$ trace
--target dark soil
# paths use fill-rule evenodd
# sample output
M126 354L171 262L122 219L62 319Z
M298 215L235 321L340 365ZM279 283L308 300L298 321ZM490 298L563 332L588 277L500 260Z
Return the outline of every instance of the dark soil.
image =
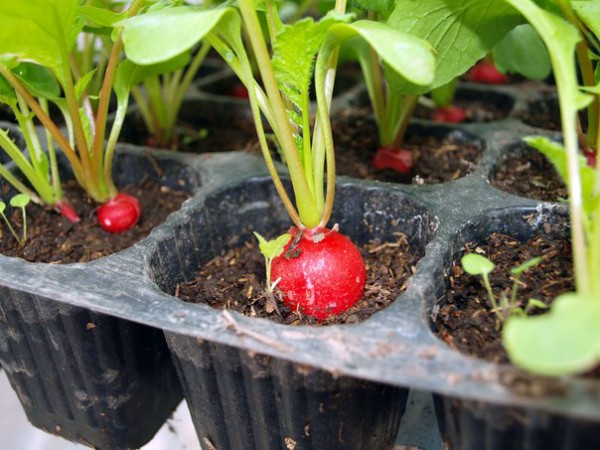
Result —
M482 123L495 121L503 119L507 116L507 112L505 108L502 108L492 102L481 100L464 99L456 98L452 105L462 108L466 113L466 123ZM431 120L433 109L418 105L415 111L414 116L418 118Z
M506 294L509 298L513 283L509 270L537 256L543 256L542 262L521 275L517 298L519 307L525 308L528 300L534 298L548 304L561 293L574 290L570 244L567 240L555 240L541 236L533 238L525 242L521 242L509 236L495 233L488 237L483 244L470 243L465 246L464 253L476 252L485 255L497 265L490 275L490 282L496 298ZM433 326L438 336L450 346L464 353L495 362L504 363L509 361L501 342L501 323L493 312L487 293L480 278L464 272L459 262L455 262L449 275L450 286L446 294L437 307L433 319ZM543 309L534 309L531 313L541 313Z
M226 120L217 114L204 118L196 124L180 122L177 128L177 139L169 145L162 145L149 135L141 117L137 116L132 117L128 124L128 128L121 133L121 141L132 144L192 153L226 152L246 149L257 142L256 131L252 119L242 116L230 118Z
M567 189L560 177L552 165L543 154L533 150L527 150L525 154L517 154L509 155L502 160L491 180L491 184L498 189L521 196L546 201L556 201L566 198L568 194Z
M274 296L264 290L265 278L265 270L264 259L255 241L231 249L201 267L194 280L178 285L174 295L188 302L207 304L216 309L223 310L234 310L247 316L267 318L281 324L296 325L309 325L317 323L315 319L304 316L299 311L291 310L280 301L282 293L276 291ZM405 288L405 282L415 270L415 265L421 255L415 255L411 253L405 234L398 234L395 242L380 243L372 242L359 248L363 256L367 269L367 280L363 299L343 314L325 319L321 324L357 323L364 320L391 304Z
M163 222L170 213L178 209L183 202L188 198L189 194L162 186L147 178L137 185L124 186L121 191L137 197L140 202L142 215L138 224L128 231L118 234L111 234L103 230L97 222L95 211L98 207L74 181L66 182L63 187L65 196L76 210L82 219L80 223L74 224L55 212L34 204L27 205L27 240L21 248L3 223L0 232L0 253L9 256L17 256L31 262L60 263L87 262L119 251L129 247L149 234L153 228ZM20 211L13 211L11 222L19 235L22 229L22 217Z
M379 146L377 130L374 119L368 108L347 110L341 113L333 119L334 140L336 148L336 162L338 174L365 179L372 179L389 182L423 184L434 184L454 180L464 176L474 169L479 159L481 150L480 146L474 143L465 143L456 135L452 133L444 137L430 136L409 136L405 143L404 148L412 151L414 164L409 174L404 174L388 169L380 171L375 170L371 162L374 154Z

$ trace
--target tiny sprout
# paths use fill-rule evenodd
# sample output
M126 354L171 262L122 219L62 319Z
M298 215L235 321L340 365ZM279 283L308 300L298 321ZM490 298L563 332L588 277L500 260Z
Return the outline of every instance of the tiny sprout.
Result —
M31 199L29 195L22 193L20 193L11 198L10 203L11 206L17 208L21 208L23 220L23 234L21 240L17 239L21 245L26 241L27 237L27 230L26 211L26 207L30 202Z
M273 285L271 282L271 269L272 261L283 253L285 246L291 239L291 235L287 233L283 234L276 238L268 241L255 231L254 234L257 238L259 242L259 247L261 252L265 258L266 268L267 288L269 292L272 292L277 283L277 279Z
M511 295L509 299L503 294L500 299L501 304L501 308L499 308L490 284L488 275L492 272L495 267L494 263L484 256L474 253L464 255L461 261L464 270L471 275L482 275L483 283L492 305L492 310L499 319L503 320L512 315L516 315L521 316L526 314L534 308L538 308L543 309L548 307L544 303L536 299L529 300L525 309L518 307L516 298L521 275L527 270L537 265L542 261L542 257L535 257L509 270L513 276L513 285L511 291ZM506 311L501 315L500 310Z
M474 253L469 253L471 254L464 255L461 260L461 264L466 272L472 275L482 275L484 285L493 308L493 312L498 315L499 311L497 303L491 287L488 275L492 272L495 267L494 263L484 256Z

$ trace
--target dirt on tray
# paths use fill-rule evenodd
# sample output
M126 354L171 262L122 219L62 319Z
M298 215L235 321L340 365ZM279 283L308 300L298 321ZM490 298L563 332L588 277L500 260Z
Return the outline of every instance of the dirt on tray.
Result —
M267 318L281 324L294 325L317 325L316 320L286 306L281 300L283 294L275 288L275 295L269 294L265 289L265 262L256 242L249 242L243 245L235 247L210 261L200 268L194 280L177 285L175 296L187 302L207 304L216 309L223 310L233 310L250 317ZM411 253L406 235L398 233L395 241L382 243L373 242L359 247L367 269L367 280L363 298L346 312L337 316L331 316L318 324L323 325L360 322L391 304L404 289L407 278L415 272L415 266L421 255Z
M3 222L0 232L0 253L9 256L17 256L31 262L60 263L88 262L127 248L147 236L154 227L160 224L188 198L189 194L160 185L147 177L136 185L123 186L120 191L137 197L140 203L142 213L139 221L131 230L118 234L111 234L101 228L96 217L97 203L93 202L74 180L63 183L64 198L68 200L81 217L81 222L74 224L56 212L44 207L31 203L26 207L27 241L20 247ZM23 226L21 210L13 210L11 217L11 223L20 236Z
M464 253L476 253L483 254L497 266L489 276L492 289L497 299L504 295L510 298L513 280L509 270L535 257L542 256L542 262L521 274L517 297L518 306L525 308L529 299L534 298L548 304L561 293L574 290L574 283L570 245L569 240L557 240L542 236L535 237L524 242L503 234L493 233L481 244L470 243L465 246ZM493 311L492 305L480 277L465 273L458 261L453 264L449 278L450 285L445 295L437 306L433 316L433 327L437 335L450 346L464 353L498 363L509 362L501 341L501 322ZM540 314L546 310L533 308L531 314Z

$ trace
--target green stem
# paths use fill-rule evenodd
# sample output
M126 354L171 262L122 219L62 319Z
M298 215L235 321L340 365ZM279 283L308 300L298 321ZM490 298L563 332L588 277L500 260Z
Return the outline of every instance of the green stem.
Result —
M500 316L500 312L494 295L491 286L488 276L485 272L482 276L484 281L484 285L488 295L490 302L492 306L492 310L499 318Z
M44 204L53 205L55 201L54 193L46 178L36 171L9 136L5 130L0 130L0 145L31 184L41 198ZM0 165L0 175L18 190L29 195L33 198L40 198L36 195L31 195L32 191L19 181L2 165Z
M50 167L50 176L55 198L57 201L62 200L63 194L58 166L54 141L51 134L48 129L44 128L44 129L48 151L48 155ZM40 105L47 115L49 110L47 100L43 99L40 99Z
M276 134L284 154L290 175L300 218L304 227L313 228L319 224L321 218L317 211L302 165L298 155L286 111L271 64L269 55L253 4L252 0L240 0L239 4L242 15L258 65L269 102L272 106L273 118L276 124Z
M69 56L65 50L63 50L62 61L62 70L64 78L63 83L63 89L74 131L77 153L79 157L82 173L81 179L84 183L83 187L89 195L95 198L97 181L97 174L92 170L92 166L87 139L84 130L80 115L79 108L72 77Z
M18 235L10 223L9 219L6 216L4 212L0 213L11 233L19 245L20 246L21 245L21 241L18 236Z
M117 67L120 61L122 45L122 36L123 30L121 29L118 34L111 50L99 95L100 99L97 112L95 125L96 131L93 142L94 171L99 180L100 192L96 192L96 196L91 196L97 201L104 201L111 197L114 184L112 178L112 170L106 170L102 165L106 159L103 150L108 112L109 103ZM134 0L127 12L127 17L133 17L143 6L144 0Z
M45 112L36 100L31 96L27 90L12 73L4 65L0 64L0 72L7 80L19 95L23 97L31 109L42 124L51 134L63 151L70 163L73 169L76 174L82 174L83 170L80 162L71 146L64 136L60 131L56 125Z
M404 98L404 102L401 114L396 127L394 134L394 138L391 146L394 148L399 148L403 145L406 133L410 120L415 109L418 103L418 95L406 95Z
M143 121L150 135L155 135L156 133L155 119L151 112L149 107L148 102L137 86L132 86L131 93L138 108Z

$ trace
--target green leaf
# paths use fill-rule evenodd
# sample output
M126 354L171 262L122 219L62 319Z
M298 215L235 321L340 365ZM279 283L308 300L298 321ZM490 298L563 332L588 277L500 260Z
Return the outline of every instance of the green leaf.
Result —
M495 267L494 263L484 256L474 253L470 253L463 256L461 260L461 264L466 272L472 275L486 275L493 271Z
M90 82L93 78L97 71L98 70L94 69L90 71L77 81L75 88L75 89L76 96L79 100L87 88Z
M276 78L283 92L299 110L303 111L308 103L309 89L314 68L315 56L326 37L328 31L334 24L349 20L349 15L329 14L316 23L312 18L307 18L290 25L284 25L274 41L272 63ZM297 125L302 125L300 116L300 121Z
M510 30L523 21L522 17L510 6L502 0L397 0L395 8L386 23L396 29L428 41L435 50L436 54L435 78L426 89L416 90L413 94L422 93L446 83L465 72L479 60L489 53L494 46Z
M61 89L52 73L49 69L38 64L23 62L13 69L13 71L25 85L30 94L36 97L39 97L51 100L55 100L61 97Z
M94 25L102 27L112 27L117 22L124 19L127 15L127 11L119 13L103 7L87 6L80 6L79 11L86 19L94 24Z
M26 207L29 203L31 199L29 195L23 193L19 193L12 197L10 201L10 205L13 207L17 207L22 208Z
M596 37L600 37L600 2L596 1L570 1L571 8L576 12L577 15L592 32Z
M549 313L541 316L519 317L512 317L506 322L503 333L503 343L513 363L534 373L551 376L582 373L596 366L600 359L600 303L592 296L588 297L575 293L568 293L560 296L554 302Z
M562 145L547 138L538 136L524 138L526 143L541 153L545 155L555 168L565 183L568 183L567 159L567 154L565 149ZM594 168L588 166L586 160L583 156L579 156L579 172L581 180L581 197L585 214L592 215L599 200L594 191L595 179L595 172Z
M3 215L6 209L6 203L4 201L0 201L0 214L2 214Z
M377 13L379 19L384 19L389 15L392 10L394 6L394 0L353 0L351 2L352 6L365 11L369 11Z
M223 20L241 22L234 9L216 9L207 11L194 7L185 6L168 9L163 9L158 11L137 16L118 23L117 26L122 26L125 51L129 59L136 64L145 65L159 63L173 58L192 48L207 34ZM177 30L176 34L173 30Z
M528 24L518 26L511 31L494 47L492 52L494 61L497 67L503 72L514 73L522 75L527 78L535 80L540 80L545 78L551 73L551 66L549 56L545 46L538 33Z
M516 275L520 275L529 269L536 266L537 265L542 261L542 257L536 257L526 261L518 266L513 268L510 270L511 274Z
M386 24L370 21L362 20L348 24L336 24L331 27L330 34L341 43L346 40L358 36L368 43L380 57L386 66L412 85L428 85L434 80L435 61L431 47L426 41L396 30Z
M0 55L16 56L21 60L30 60L55 70L58 75L62 72L61 66L69 61L63 61L74 46L77 38L83 26L83 22L78 10L81 0L30 0L26 1L4 1L0 12L0 20L2 24L0 28Z
M531 298L527 303L527 308L529 309L536 308L543 309L547 309L550 307L543 302L537 299L533 298Z
M10 105L15 103L17 99L16 95L14 90L8 81L0 74L0 102L5 103Z
M256 232L253 233L257 238L259 242L259 247L261 252L267 260L271 260L280 256L283 252L285 246L291 239L291 235L287 233L283 234L276 238L272 240L267 241L266 239Z

